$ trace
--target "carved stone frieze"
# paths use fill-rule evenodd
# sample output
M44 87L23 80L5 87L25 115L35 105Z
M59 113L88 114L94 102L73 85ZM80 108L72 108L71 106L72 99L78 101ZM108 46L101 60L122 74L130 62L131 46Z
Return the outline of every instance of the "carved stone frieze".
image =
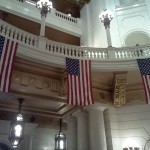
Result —
M137 90L133 91L128 91L127 94L127 101L126 99L127 103L134 103L134 101L137 101L142 102L143 100L143 103L146 103L146 98L145 97L144 90Z
M58 80L46 77L36 75L29 73L22 72L16 71L13 72L12 83L22 86L28 86L34 88L41 89L45 89L58 93L60 90L61 84L61 80Z
M114 83L114 91L113 95L114 105L116 107L120 107L124 105L125 105L126 101L126 73L122 74L115 74Z

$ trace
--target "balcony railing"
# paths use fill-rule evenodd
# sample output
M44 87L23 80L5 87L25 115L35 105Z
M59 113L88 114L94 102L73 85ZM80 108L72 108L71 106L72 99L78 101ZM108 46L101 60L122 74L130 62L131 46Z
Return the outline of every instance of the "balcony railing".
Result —
M28 51L31 49L38 52L40 51L43 52L39 54L43 55L45 54L51 56L57 56L63 58L67 57L81 59L88 59L96 61L102 61L106 62L113 61L117 61L119 62L127 60L134 60L138 58L146 58L150 57L150 45L141 46L129 47L113 48L115 47L109 48L97 48L83 47L70 45L52 41L42 37L31 34L15 27L1 20L0 21L0 34L4 36L13 39L19 43L21 50L21 46L27 47L24 50L28 49Z
M41 16L39 10L35 7L36 3L34 1L28 0L0 0L0 9L4 11L12 13L13 10L13 13L23 17L24 18L37 22L41 22ZM76 36L80 36L81 34L81 27L80 29L81 23L79 18L77 18L71 17L66 14L62 13L58 11L54 8L53 7L50 13L48 13L46 20L46 26L52 27L50 26L55 26L56 29L63 31Z

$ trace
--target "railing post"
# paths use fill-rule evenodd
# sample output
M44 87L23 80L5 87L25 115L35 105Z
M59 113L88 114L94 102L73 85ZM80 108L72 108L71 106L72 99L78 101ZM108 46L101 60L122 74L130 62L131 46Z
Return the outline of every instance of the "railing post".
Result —
M51 9L51 15L52 13L55 17L56 9L54 8Z
M108 49L108 59L116 59L115 50L117 48L111 47L106 48Z
M46 44L47 38L39 36L38 48L42 51L46 51Z

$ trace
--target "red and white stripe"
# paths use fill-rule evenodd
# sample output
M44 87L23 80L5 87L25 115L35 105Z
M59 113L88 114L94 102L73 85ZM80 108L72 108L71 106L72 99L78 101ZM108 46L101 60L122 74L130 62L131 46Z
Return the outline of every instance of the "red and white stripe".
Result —
M147 103L150 104L150 75L143 75L142 77L144 84L145 92Z
M77 105L87 105L94 104L93 96L92 92L92 88L91 73L91 61L87 60L79 60L80 62L80 75L78 76L68 74L68 97L67 102L68 104Z
M12 68L14 61L14 56L15 56L18 45L19 44L13 41L14 40L6 39L5 37L5 40L2 53L0 59L0 91L7 92L9 92L10 88L11 79L12 73Z

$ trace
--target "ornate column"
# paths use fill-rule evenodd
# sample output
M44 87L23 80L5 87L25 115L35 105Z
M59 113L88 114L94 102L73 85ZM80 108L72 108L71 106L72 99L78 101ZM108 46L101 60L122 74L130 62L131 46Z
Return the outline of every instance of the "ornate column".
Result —
M77 150L90 150L89 143L89 138L88 123L88 112L83 110L79 112L77 112L73 115L76 116L77 120Z
M67 135L68 150L77 150L77 120L74 116L70 116L67 120L67 125L68 123L67 127L68 133L67 131L68 135L67 133L68 137Z
M41 26L40 31L40 36L45 36L45 21L46 17L44 16L42 16Z
M115 74L114 81L114 91L113 95L114 105L115 107L119 107L123 106L126 102L126 87L127 73L122 73L124 74Z
M98 107L93 106L88 109L86 109L89 113L89 127L90 143L90 150L107 150L106 138L105 131L104 121L103 112L105 108L99 107Z
M23 146L23 148L25 150L32 150L32 142L34 131L36 128L37 124L31 123L26 123L25 125L24 138L20 146L21 150Z

